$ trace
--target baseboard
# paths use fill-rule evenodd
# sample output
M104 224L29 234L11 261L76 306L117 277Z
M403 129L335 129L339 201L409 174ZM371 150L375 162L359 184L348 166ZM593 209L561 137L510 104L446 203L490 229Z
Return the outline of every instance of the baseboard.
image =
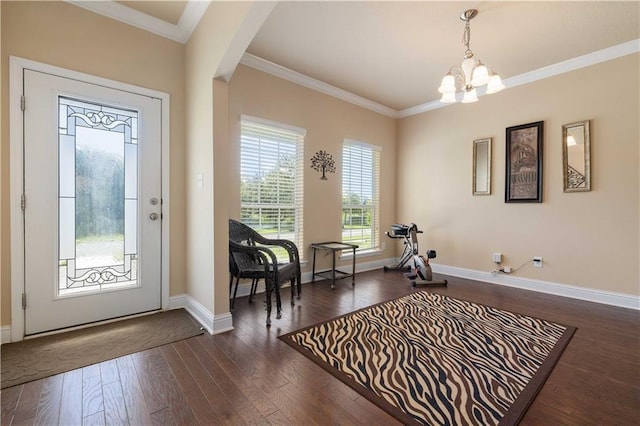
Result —
M214 315L200 303L190 296L185 294L174 296L169 297L169 309L185 308L203 327L210 334L218 334L233 330L233 323L231 314L227 313L218 315Z
M356 273L383 268L386 265L392 264L396 262L396 260L392 258L388 259L385 259L368 262L356 263ZM251 284L251 282L246 280L241 281L237 291L237 297L244 297L249 295ZM311 271L302 273L301 279L303 284L308 283L312 281L312 275ZM263 279L258 284L256 293L263 293L265 289ZM350 271L351 265L349 262L349 264L340 266L340 270ZM281 287L283 288L287 288L291 286L287 283ZM327 269L323 269L316 272L322 272L327 271Z
M188 301L191 297L186 294L183 294L175 296L170 296L169 299L169 303L168 308L169 310L181 308L186 308Z
M640 297L628 294L591 289L569 285L505 275L495 275L488 272L431 263L433 272L473 280L560 296L631 309L640 310ZM169 309L185 308L210 334L217 334L233 330L233 324L231 312L214 316L211 312L189 295L183 294L169 297ZM363 272L377 269L396 262L394 258L361 263L356 265L356 272ZM0 326L0 344L11 342L11 325ZM250 288L250 283L241 283L238 289L237 297L248 296ZM307 283L311 281L311 272L304 272L302 276L302 282ZM264 285L259 283L258 292L264 292Z
M213 328L213 334L219 334L230 331L234 330L232 313L228 312L223 314L217 315L214 317Z
M183 294L182 295L172 296L169 299L169 304L168 309L173 309L184 308L202 325L205 330L211 334L217 334L233 330L232 314L228 313L214 316L211 312L189 295ZM11 326L7 325L0 327L0 344L11 343Z
M615 306L637 310L640 310L640 297L628 294L592 289L570 285L518 277L510 275L495 275L490 272L480 271L451 266L432 264L433 272L448 275L506 286L533 291L592 302Z
M11 325L6 325L8 326L4 326L0 327L0 344L8 343L11 342Z

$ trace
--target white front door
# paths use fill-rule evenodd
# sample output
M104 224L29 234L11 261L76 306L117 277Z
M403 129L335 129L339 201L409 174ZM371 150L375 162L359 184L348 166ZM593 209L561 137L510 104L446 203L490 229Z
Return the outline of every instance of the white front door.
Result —
M24 229L25 335L33 334L158 309L161 303L161 100L37 71L24 69Z

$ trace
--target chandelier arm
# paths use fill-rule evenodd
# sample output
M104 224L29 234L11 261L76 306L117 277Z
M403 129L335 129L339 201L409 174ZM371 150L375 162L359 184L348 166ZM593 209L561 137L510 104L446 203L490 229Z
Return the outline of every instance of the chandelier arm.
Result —
M485 64L482 65L485 65L488 70L491 76L492 75L497 75L498 73L491 67Z
M456 81L460 83L460 88L465 91L465 85L466 85L464 72L460 66L454 66L450 68L448 73L452 75Z

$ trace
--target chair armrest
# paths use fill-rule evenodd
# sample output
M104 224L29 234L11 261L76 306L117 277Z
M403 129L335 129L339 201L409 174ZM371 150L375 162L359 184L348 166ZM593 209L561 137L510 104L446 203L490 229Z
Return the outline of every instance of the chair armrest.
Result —
M289 240L281 239L275 239L270 241L278 242L275 244L281 246L285 248L289 254L290 260L292 262L298 262L300 261L298 248L297 248L296 244Z
M284 239L275 239L267 238L259 234L257 234L254 239L258 243L259 243L263 246L275 246L282 247L289 253L289 262L299 262L299 252L296 245L292 241Z
M275 255L271 250L266 247L262 246L257 246L245 245L237 243L229 239L229 247L230 253L237 252L250 254L258 257L265 266L265 271L268 272L270 265L273 267L273 270L277 277L278 272L277 267L277 259Z

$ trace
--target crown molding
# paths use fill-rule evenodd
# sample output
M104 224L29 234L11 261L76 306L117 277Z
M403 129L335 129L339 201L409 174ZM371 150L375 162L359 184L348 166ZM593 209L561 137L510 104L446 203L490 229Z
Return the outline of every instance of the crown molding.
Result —
M245 53L241 59L240 63L258 70L292 82L330 96L334 97L392 118L398 118L398 112L393 109L349 92L305 75L251 54Z
M237 29L220 62L216 70L214 78L221 79L225 82L229 82L232 76L251 42L254 38L278 2L268 1L257 1L250 7L241 24Z
M119 21L153 33L162 37L182 43L186 43L195 28L209 6L209 1L200 1L190 0L188 1L177 25L172 24L112 1L65 0L70 4L83 8L90 11Z
M511 88L523 85L554 76L618 58L624 56L640 52L640 39L636 39L631 41L600 50L535 70L506 79L504 82L507 88Z
M245 65L317 91L376 112L392 118L403 118L446 107L450 105L435 100L401 110L396 110L361 97L352 93L294 71L251 54L245 53L240 62ZM630 41L600 50L509 78L504 80L505 90L537 81L632 54L640 52L640 39ZM478 92L479 97L486 95L482 87ZM462 94L457 94L461 98Z
M504 80L505 90L520 86L575 70L611 60L628 55L640 52L640 39L636 39L631 41L616 45L574 58L518 75ZM438 100L435 100L399 111L397 111L398 117L402 118L445 107L451 104L443 104ZM478 97L485 95L485 91L483 87L478 93ZM462 94L457 94L459 98Z
M74 5L156 34L181 43L186 43L190 36L209 6L209 1L189 0L177 25L174 25L112 1L64 0ZM392 118L403 118L446 107L450 105L434 100L401 110L396 110L303 74L245 52L240 61L242 64L322 93ZM523 85L628 55L640 52L640 38L630 41L508 78L504 80L505 90ZM478 97L485 96L485 91L482 87L478 92ZM461 98L462 94L458 93L457 97Z
M206 1L188 0L185 8L181 16L177 25L177 33L181 43L186 43L197 26L209 6L210 2Z

